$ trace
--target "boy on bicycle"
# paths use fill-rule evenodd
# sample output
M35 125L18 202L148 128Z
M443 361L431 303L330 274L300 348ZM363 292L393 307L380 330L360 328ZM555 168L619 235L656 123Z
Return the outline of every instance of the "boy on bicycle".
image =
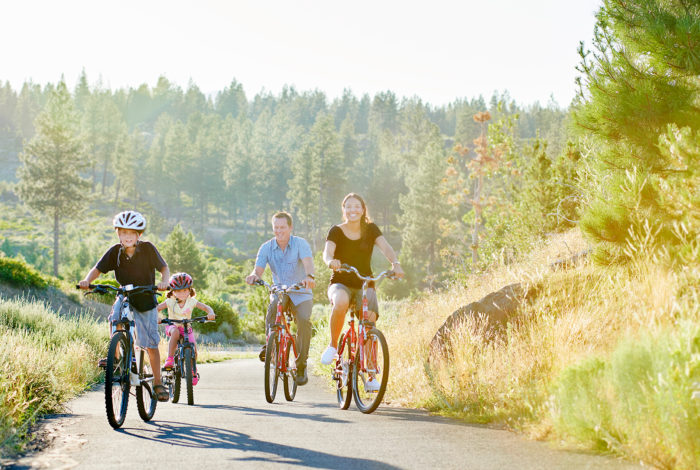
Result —
M81 289L88 289L89 285L102 274L114 270L116 280L122 285L146 286L155 284L155 270L159 271L162 277L157 286L159 290L167 290L170 273L167 265L154 245L147 241L141 241L140 238L146 227L146 219L137 211L125 211L116 215L112 221L120 242L112 246L107 251L79 284ZM156 294L142 293L129 296L130 304L134 311L135 327L136 332L135 339L136 346L147 350L154 377L154 390L159 401L167 401L170 396L161 382L160 367L158 320ZM121 310L115 305L110 316L110 323Z
M307 289L301 291L289 293L290 307L296 316L297 326L297 345L299 349L299 356L297 360L297 371L296 384L301 386L308 382L306 370L306 365L311 337L311 316L313 303L311 289L315 286L314 275L314 268L311 249L306 239L291 235L292 229L292 218L289 213L281 211L274 214L272 218L272 224L275 237L263 244L258 251L253 272L246 278L246 282L251 285L261 278L268 263L272 272L274 284L282 284L290 286L302 281ZM266 318L266 333L269 334L269 329L275 318L277 306L277 299L272 296ZM264 363L266 353L264 344L259 356Z

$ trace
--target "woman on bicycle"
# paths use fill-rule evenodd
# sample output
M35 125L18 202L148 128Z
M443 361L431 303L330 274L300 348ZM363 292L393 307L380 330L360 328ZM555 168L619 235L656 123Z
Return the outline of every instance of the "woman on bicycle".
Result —
M322 364L330 364L335 358L337 354L336 346L342 329L347 311L352 302L360 312L362 307L362 282L354 273L338 272L342 264L353 266L363 275L371 277L371 255L376 244L391 264L398 278L403 277L404 273L394 251L382 234L378 226L371 221L366 205L362 197L355 193L349 193L344 199L341 206L343 217L343 223L332 226L328 233L323 254L324 261L333 272L328 290L328 296L332 306L330 322L331 336L330 344L321 356ZM367 290L369 321L375 321L378 317L378 307L376 294L372 284Z
M174 274L170 277L169 283L170 291L168 292L166 300L157 306L158 313L167 308L168 312L168 318L174 320L191 319L193 309L196 308L207 312L207 320L213 321L216 317L212 308L204 303L197 301L195 297L196 293L192 287L193 279L189 274L182 272ZM183 325L168 325L166 328L166 335L170 337L168 357L163 365L164 369L171 369L174 365L174 354L179 340L185 333ZM195 360L197 353L195 339L192 329L187 332L188 339L193 345L195 353ZM192 380L193 386L198 383L199 375L195 374Z

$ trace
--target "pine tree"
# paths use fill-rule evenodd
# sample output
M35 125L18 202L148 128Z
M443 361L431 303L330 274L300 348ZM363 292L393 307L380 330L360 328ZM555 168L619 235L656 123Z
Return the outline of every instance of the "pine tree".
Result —
M192 232L185 233L180 224L176 225L163 243L161 251L171 273L181 272L185 272L191 275L195 281L197 286L206 287L206 262Z
M676 160L662 150L659 141L674 126L691 134L700 131L700 114L697 109L700 87L697 78L700 73L700 3L687 0L643 0L632 2L621 0L606 0L597 15L592 52L581 50L581 86L574 112L575 122L584 133L593 138L595 155L593 170L596 177L588 193L587 209L582 218L581 227L597 244L594 258L603 263L623 262L631 257L630 247L645 232L653 233L658 246L663 245L673 255L683 243L674 227L683 219L682 215L669 210L663 188L671 184L682 190L685 181L696 177L691 160ZM690 227L691 232L698 235L698 227Z
M79 135L78 118L65 82L61 81L51 94L46 107L35 121L36 134L25 147L20 157L22 165L18 170L19 183L18 192L21 198L29 207L45 216L53 223L53 239L54 251L53 274L58 277L59 243L59 232L61 219L67 216L73 219L79 214L85 202L85 192L88 186L87 182L78 175L84 159L84 144Z

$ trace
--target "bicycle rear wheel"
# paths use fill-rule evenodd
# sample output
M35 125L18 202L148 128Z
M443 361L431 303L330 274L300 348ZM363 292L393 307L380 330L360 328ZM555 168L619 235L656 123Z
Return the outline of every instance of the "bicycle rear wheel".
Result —
M150 359L144 349L139 348L138 360L140 375L141 385L136 387L136 397L138 412L143 421L149 421L153 418L157 404L157 398L153 390L153 372L150 363Z
M272 331L269 336L266 348L265 373L264 385L265 391L265 396L268 403L272 403L275 397L278 383L279 373L278 364L277 364L279 356L279 344L277 331Z
M283 377L284 391L285 397L287 401L293 401L297 391L296 374L297 376L296 359L294 352L293 338L288 338L286 346L286 350L284 356L286 363L286 372Z
M188 405L194 405L193 392L193 385L192 381L193 375L193 362L192 352L191 348L185 348L184 353L184 357L183 361L184 367L184 376L187 392L187 399Z
M339 357L336 361L333 376L336 381L337 398L339 407L344 410L348 408L352 400L352 383L351 378L353 366L351 358L351 347L348 334L344 334L339 340L337 349Z
M111 338L108 351L107 362L105 377L105 405L107 417L110 425L115 429L121 427L125 419L127 411L130 386L130 367L128 355L128 342L126 336L123 332L116 332Z
M382 333L377 328L372 328L367 334L367 339L362 346L362 341L358 341L358 350L356 354L352 374L353 393L357 407L364 413L371 413L378 407L382 400L387 386L389 374L389 353L387 343Z

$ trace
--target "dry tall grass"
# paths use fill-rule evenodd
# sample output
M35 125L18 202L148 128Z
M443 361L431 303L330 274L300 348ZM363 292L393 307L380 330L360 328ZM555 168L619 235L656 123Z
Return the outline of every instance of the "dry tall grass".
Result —
M575 231L551 239L521 263L469 278L464 286L456 286L404 305L392 325L379 325L386 332L390 346L392 367L387 399L400 405L420 406L473 421L497 423L539 438L564 439L578 446L619 453L665 468L700 468L700 428L697 402L690 400L692 382L700 380L700 332L690 327L700 325L698 286L700 275L697 270L672 271L648 259L626 268L601 268L585 262L570 270L551 271L549 263L586 245ZM452 311L514 282L526 282L535 293L502 335L487 340L479 324L469 320L451 334L449 354L428 364L429 343L438 327ZM679 368L680 373L667 377L664 367Z

